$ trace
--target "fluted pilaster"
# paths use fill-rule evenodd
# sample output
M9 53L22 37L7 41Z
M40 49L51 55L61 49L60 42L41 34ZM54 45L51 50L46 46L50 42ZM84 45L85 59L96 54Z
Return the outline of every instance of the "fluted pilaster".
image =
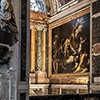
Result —
M45 72L46 72L46 38L47 28L45 28L43 29L42 38L42 71Z
M36 55L36 41L35 43L36 39L36 30L35 26L31 26L31 67L30 65L31 69L30 67L30 72L35 72L35 71L36 61L35 63L36 58L35 53Z

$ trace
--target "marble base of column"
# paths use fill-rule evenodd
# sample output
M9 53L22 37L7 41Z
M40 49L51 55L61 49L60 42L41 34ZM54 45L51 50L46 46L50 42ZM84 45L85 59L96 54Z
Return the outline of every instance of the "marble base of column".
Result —
M36 78L36 82L39 83L49 83L49 79L47 77L47 73L40 70L39 70L35 72L36 77L34 78Z

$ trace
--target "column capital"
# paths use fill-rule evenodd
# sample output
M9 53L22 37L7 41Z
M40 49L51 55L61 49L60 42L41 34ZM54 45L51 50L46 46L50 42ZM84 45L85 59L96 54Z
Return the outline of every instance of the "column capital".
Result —
M41 24L36 24L35 26L38 32L39 31L43 31L44 29L44 27L45 29L47 25Z

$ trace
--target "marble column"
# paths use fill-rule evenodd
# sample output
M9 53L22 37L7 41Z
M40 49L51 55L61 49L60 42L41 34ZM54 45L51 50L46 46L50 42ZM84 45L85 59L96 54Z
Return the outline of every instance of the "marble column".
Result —
M36 66L35 62L36 56L35 58L36 50L36 41L35 43L36 39L36 30L35 26L31 26L31 66L30 71L31 73L35 72L35 66Z
M37 26L36 24L37 34L37 71L42 71L42 36L43 30L45 26L46 25L39 24Z

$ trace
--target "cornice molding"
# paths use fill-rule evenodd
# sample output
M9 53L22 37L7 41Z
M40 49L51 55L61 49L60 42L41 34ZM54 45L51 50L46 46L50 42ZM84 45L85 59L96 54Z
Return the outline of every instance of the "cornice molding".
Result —
M84 8L85 7L90 7L90 3L91 4L96 1L98 0L84 0L80 2L67 9L63 10L65 11L57 12L59 13L55 15L50 18L49 23L55 22L55 21L60 19L66 16L67 15L74 13L79 10Z

